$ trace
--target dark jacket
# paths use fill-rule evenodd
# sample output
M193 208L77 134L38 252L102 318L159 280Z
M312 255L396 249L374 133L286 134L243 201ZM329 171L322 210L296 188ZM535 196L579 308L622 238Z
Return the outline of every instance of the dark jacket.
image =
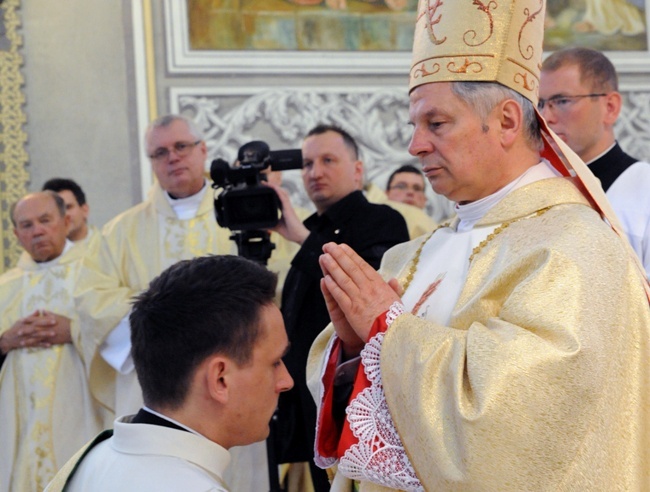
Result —
M392 246L409 240L406 223L400 214L388 206L368 203L361 191L355 191L332 206L321 216L315 214L303 221L310 233L293 260L283 288L282 311L291 347L284 361L294 381L293 389L280 395L277 440L279 462L312 461L316 420L316 407L306 386L306 363L309 350L315 338L329 324L330 320L320 288L320 280L323 276L318 261L324 244L331 242L347 244L375 269L379 267L382 256Z

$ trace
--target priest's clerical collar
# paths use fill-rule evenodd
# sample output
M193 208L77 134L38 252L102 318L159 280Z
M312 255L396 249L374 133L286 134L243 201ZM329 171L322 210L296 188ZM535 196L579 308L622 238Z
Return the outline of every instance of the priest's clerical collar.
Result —
M616 145L616 140L613 144L604 151L586 163L588 165L589 165L596 161L605 155L613 149Z
M57 264L63 255L68 252L68 250L74 246L73 242L66 238L65 244L63 249L60 255L53 259L48 261L42 262L36 262L39 269L46 269L53 265Z
M177 421L146 406L143 406L142 409L147 412L160 418L170 422L175 425L175 426L199 436L206 437L191 428Z
M475 223L479 221L487 212L507 195L514 190L536 181L543 179L560 176L548 161L542 160L541 162L527 169L524 173L504 187L492 194L479 200L462 205L457 204L455 209L460 220L457 228L458 232L464 232L472 229Z
M174 198L169 195L169 193L165 192L165 197L179 219L183 220L187 220L195 217L197 213L206 192L208 188L206 180L203 186L199 192L188 197L182 198Z

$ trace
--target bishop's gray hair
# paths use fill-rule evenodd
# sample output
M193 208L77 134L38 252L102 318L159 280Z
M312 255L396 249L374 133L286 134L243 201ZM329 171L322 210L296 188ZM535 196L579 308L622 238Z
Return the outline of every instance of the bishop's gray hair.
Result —
M455 82L451 84L452 92L470 106L482 120L486 119L488 115L498 104L506 99L512 99L519 104L523 111L524 133L525 138L534 149L541 150L543 144L540 127L535 110L532 102L516 91L496 82Z

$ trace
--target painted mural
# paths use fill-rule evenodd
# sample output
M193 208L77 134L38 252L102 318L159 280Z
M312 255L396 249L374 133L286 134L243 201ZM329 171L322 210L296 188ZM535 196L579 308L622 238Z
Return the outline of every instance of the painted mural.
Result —
M646 0L548 0L545 33L545 50L550 51L570 45L586 46L603 51L648 51L648 45L646 8Z
M187 0L191 50L231 50L316 51L410 51L412 46L413 28L418 0ZM550 51L569 45L589 46L604 51L648 51L647 14L648 0L547 0L545 50ZM473 4L482 4L487 8L495 8L496 0L473 0Z
M188 11L190 23L190 46L196 50L273 50L320 51L410 51L412 47L413 28L418 0L188 0Z

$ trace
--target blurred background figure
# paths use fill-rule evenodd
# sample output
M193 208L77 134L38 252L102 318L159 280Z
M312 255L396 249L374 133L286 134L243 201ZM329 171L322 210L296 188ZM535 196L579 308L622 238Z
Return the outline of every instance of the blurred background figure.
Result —
M12 207L11 214L15 234L25 253L17 266L0 276L0 360L4 359L0 375L0 490L8 492L41 491L56 472L76 451L83 444L112 420L112 415L92 397L88 376L101 323L92 326L79 314L78 306L85 301L76 295L81 283L88 282L97 287L105 285L103 276L84 265L84 250L75 246L66 236L69 218L66 214L63 199L52 190L25 195ZM104 313L114 310L118 320L127 308L126 303L112 302Z
M88 220L90 209L86 199L86 195L80 185L70 178L52 178L45 182L42 187L42 191L49 190L57 193L64 201L66 214L69 218L69 228L67 238L78 246L83 246L86 250L86 254L94 257L99 254L101 242L101 235L96 227L88 225Z
M71 179L63 178L52 178L43 184L42 191L49 190L56 192L63 200L65 204L66 215L70 216L70 225L68 233L68 239L75 242L85 239L89 235L91 230L88 226L89 206L86 200L85 194L82 189L76 182Z
M387 197L391 200L404 203L415 206L421 209L425 208L427 200L425 192L425 180L421 171L413 165L405 164L392 173L389 178L386 187L386 191Z
M551 128L589 167L592 172L599 180L632 246L643 264L647 276L650 271L650 183L650 164L625 153L617 142L614 132L614 125L620 114L622 106L622 97L618 90L618 79L616 71L610 60L600 52L589 48L570 48L554 52L542 63L539 109Z

